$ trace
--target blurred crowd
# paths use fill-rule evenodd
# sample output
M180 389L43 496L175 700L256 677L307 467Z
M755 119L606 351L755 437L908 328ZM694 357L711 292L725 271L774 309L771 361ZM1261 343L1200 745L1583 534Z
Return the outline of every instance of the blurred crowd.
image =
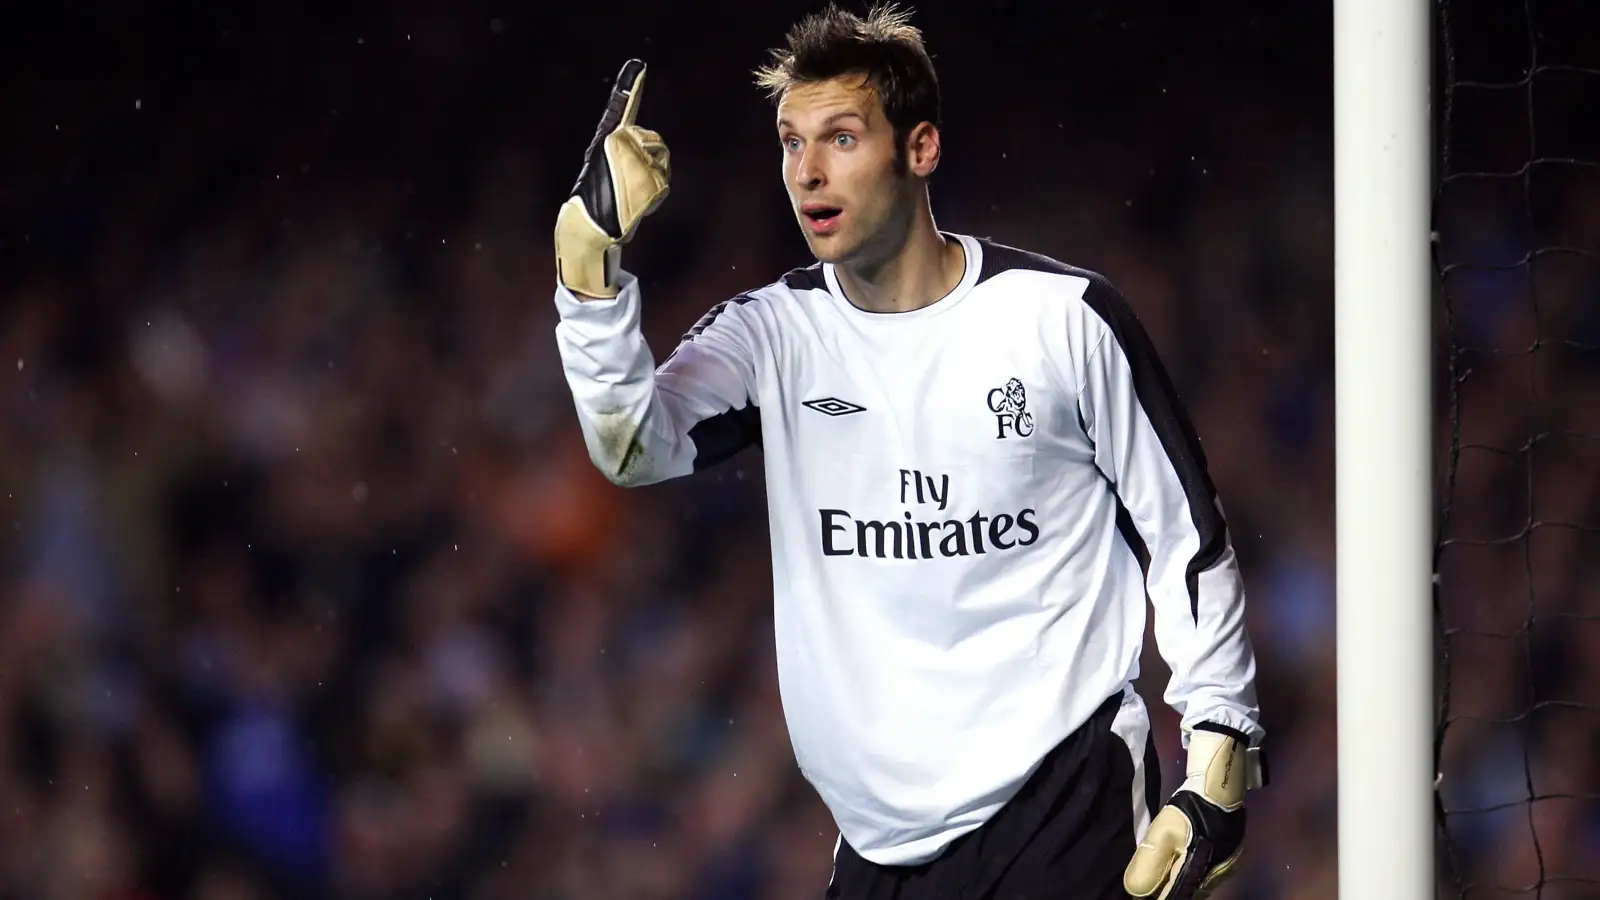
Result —
M634 48L605 47L597 20L425 15L406 3L375 23L340 20L307 45L245 44L246 24L200 21L190 70L142 62L140 80L60 78L12 117L0 247L0 511L0 900L816 900L827 881L836 829L794 766L776 691L760 452L677 482L624 492L589 465L555 351L549 231L622 53L654 53L642 120L673 147L674 192L625 257L644 282L646 330L659 359L709 305L809 262L781 189L769 111L745 77L796 9L747 13L728 24L728 60L675 44L664 17L641 26ZM1152 21L1082 14L1075 47L1103 50L1105 78L1039 53L1025 3L996 24L945 13L925 22L946 80L947 159L933 185L938 222L1102 271L1122 288L1154 337L1201 433L1245 572L1275 784L1252 799L1247 857L1223 898L1332 898L1336 888L1332 170L1326 34L1283 35L1288 17L1217 25L1227 67L1172 28L1148 62L1118 57ZM1443 575L1452 664L1442 794L1451 814L1451 845L1464 878L1559 898L1600 896L1600 852L1600 535L1600 378L1596 355L1558 341L1600 343L1600 279L1584 256L1552 255L1525 272L1452 272L1448 284L1464 344L1461 431L1464 449L1449 534ZM1547 242L1600 249L1593 182L1549 215L1560 240L1522 229L1515 195L1462 188L1440 227L1448 259L1509 263ZM1167 672L1151 641L1139 687L1152 707L1168 790L1182 778L1175 716L1159 700ZM1452 432L1448 382L1440 378L1440 462Z

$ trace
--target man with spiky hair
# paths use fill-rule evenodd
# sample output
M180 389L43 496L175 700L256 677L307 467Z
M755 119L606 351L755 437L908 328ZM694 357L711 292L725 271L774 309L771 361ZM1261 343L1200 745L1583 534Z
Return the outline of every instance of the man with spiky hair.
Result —
M627 62L555 228L557 341L591 460L618 486L647 485L711 467L755 443L764 447L774 571L774 620L781 696L798 764L840 828L827 896L844 900L1202 897L1236 864L1243 841L1246 790L1264 783L1254 655L1245 627L1243 581L1199 441L1144 329L1114 285L1095 271L935 226L927 186L941 158L939 79L907 13L879 6L862 17L831 7L796 24L755 80L774 102L784 187L816 263L713 306L658 366L640 331L641 287L620 264L620 249L669 192L670 156L661 136L636 124L646 67ZM1134 689L1149 603L1171 678L1164 699L1180 713L1188 778L1163 804L1147 709Z

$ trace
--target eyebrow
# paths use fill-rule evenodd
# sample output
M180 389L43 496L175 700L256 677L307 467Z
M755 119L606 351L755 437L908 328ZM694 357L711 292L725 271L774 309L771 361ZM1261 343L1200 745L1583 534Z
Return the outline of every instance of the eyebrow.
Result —
M852 111L843 111L831 115L823 121L822 127L827 128L846 118L854 118L865 124L865 118L859 113ZM793 124L785 119L781 119L776 123L780 127L794 128Z

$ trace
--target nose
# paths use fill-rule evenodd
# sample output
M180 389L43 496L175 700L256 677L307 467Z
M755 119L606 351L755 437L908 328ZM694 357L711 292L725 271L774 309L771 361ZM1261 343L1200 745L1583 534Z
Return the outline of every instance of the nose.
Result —
M796 186L802 189L813 190L820 187L825 181L822 169L814 155L807 150L802 153L796 166L793 178Z

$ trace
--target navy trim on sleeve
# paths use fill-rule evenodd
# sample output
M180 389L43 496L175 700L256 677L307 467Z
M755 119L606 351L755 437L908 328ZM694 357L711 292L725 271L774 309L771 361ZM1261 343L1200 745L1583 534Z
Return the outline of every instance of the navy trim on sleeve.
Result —
M1214 565L1227 549L1227 525L1220 510L1199 438L1152 342L1131 306L1105 277L1092 271L1077 268L1037 253L984 241L984 263L979 282L1009 270L1022 269L1082 277L1090 282L1082 301L1106 324L1130 365L1136 398L1147 415L1184 490L1190 514L1199 537L1199 547L1186 568L1186 585L1191 603L1191 615L1198 622L1198 574ZM1138 555L1143 544L1130 544ZM1141 559L1147 566L1148 550Z

